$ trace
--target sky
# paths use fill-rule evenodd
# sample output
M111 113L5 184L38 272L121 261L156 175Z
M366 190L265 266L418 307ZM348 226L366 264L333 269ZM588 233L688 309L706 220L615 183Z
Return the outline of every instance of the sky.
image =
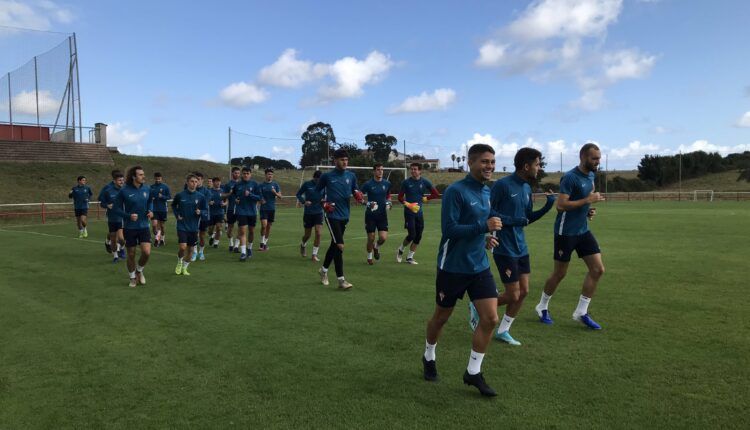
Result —
M399 138L400 150L440 159L443 166L451 166L450 154L462 154L473 143L489 143L497 150L498 168L512 169L512 158L519 147L534 146L542 151L552 171L574 167L579 147L590 140L600 144L608 170L634 169L644 154L670 154L700 150L724 153L750 151L750 58L748 54L750 1L613 0L397 1L362 2L312 1L225 1L190 3L171 1L100 1L0 0L0 25L63 33L76 33L84 124L108 123L108 143L130 154L163 155L222 161L228 160L228 129L232 127L232 156L257 155L299 161L302 131L312 122L330 122L339 141L363 144L366 133L385 133ZM65 39L63 34L0 29L0 73L11 71Z

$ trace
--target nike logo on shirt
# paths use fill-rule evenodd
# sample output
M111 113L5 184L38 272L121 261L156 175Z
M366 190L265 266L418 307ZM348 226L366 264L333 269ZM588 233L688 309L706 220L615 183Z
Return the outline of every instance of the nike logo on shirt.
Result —
M518 195L518 193L514 194L511 194L511 197L514 197Z
M479 203L476 201L473 202L472 201L470 205L473 206Z

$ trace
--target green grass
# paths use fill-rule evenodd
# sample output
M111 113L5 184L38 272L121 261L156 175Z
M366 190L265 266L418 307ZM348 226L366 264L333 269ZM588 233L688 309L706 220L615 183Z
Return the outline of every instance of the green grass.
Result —
M223 248L208 251L208 261L193 263L190 278L174 276L174 233L168 247L156 249L146 271L148 285L130 290L123 262L112 266L101 245L105 224L93 223L88 240L76 240L74 223L1 228L0 297L0 428L385 428L717 428L745 427L750 396L750 320L745 317L747 302L750 208L746 203L637 203L602 204L592 228L602 247L607 272L589 309L605 330L590 332L569 319L579 294L584 266L577 260L549 306L557 323L549 327L537 323L533 309L551 267L552 215L526 229L532 253L532 291L512 330L523 346L516 349L493 341L483 365L487 380L501 395L487 400L460 382L471 349L465 302L461 302L439 341L437 352L441 382L429 384L420 378L425 324L434 307L435 256L439 235L439 205L429 205L424 243L417 254L420 266L396 265L392 253L403 236L400 211L391 212L392 236L378 265L365 265L361 208L355 212L347 233L346 274L355 287L349 293L319 285L315 264L298 256L301 213L292 209L280 209L271 241L271 251L243 265Z

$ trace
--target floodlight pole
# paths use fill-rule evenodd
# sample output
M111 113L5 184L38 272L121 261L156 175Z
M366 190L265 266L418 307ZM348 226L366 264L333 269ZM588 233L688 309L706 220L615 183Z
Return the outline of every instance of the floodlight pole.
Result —
M681 195L682 188L681 183L681 179L682 161L682 151L680 151L679 158L679 170L678 168L679 176L679 192Z

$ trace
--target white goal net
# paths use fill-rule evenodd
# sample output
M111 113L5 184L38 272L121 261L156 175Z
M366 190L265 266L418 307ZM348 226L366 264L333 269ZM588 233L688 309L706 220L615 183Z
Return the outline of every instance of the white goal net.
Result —
M693 200L696 201L706 201L713 202L714 198L714 191L712 190L694 190L693 193Z

